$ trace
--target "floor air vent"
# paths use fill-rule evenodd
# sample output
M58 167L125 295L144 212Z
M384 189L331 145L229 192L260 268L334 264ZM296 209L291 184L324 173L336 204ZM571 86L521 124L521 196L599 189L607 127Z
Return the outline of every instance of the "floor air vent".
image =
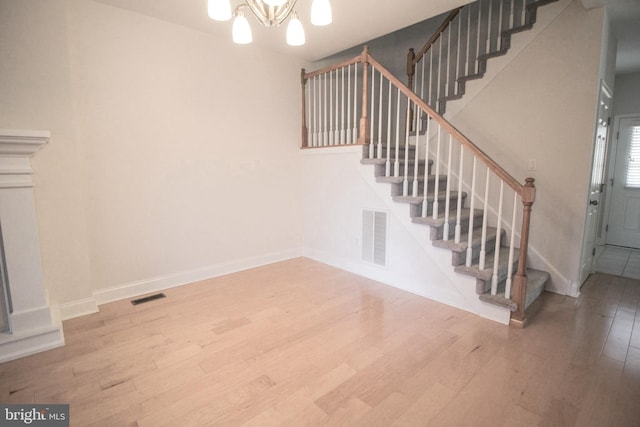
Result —
M160 293L156 294L141 298L137 299L131 300L132 305L137 305L155 300L164 298L167 296L163 293Z

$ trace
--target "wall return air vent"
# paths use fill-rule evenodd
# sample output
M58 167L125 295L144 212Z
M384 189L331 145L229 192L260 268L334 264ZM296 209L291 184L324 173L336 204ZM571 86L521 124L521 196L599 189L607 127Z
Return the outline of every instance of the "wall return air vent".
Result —
M382 266L386 265L387 229L387 213L383 211L368 210L364 209L362 217L362 257L363 261Z

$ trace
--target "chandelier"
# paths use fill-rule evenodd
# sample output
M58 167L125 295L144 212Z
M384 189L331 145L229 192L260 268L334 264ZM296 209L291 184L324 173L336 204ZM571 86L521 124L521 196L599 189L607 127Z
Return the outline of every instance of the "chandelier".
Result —
M217 21L227 21L233 17L232 35L234 43L243 44L251 43L253 39L250 25L243 13L248 8L264 27L277 27L290 17L286 34L287 45L298 46L305 44L305 35L302 23L294 9L297 0L245 0L232 11L230 0L208 0L208 16ZM332 21L331 5L328 0L313 0L311 10L311 24L318 26L329 25Z

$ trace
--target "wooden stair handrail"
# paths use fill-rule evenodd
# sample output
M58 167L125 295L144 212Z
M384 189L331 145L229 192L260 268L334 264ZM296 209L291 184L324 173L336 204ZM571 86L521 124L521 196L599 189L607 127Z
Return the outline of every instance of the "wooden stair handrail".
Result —
M409 80L408 86L413 89L413 80L415 73L415 66L438 39L447 28L453 20L459 13L463 7L462 6L455 9L453 9L417 54L415 53L413 48L410 48L407 58L407 72Z
M370 54L368 54L368 59L370 63L400 90L403 94L409 98L424 111L444 129L458 140L462 144L466 146L471 151L482 161L500 178L507 183L522 199L524 192L524 185L512 176L465 136L449 122L445 118L440 115L416 94L403 83L383 66Z
M313 77L331 72L349 65L358 63L362 63L362 54L355 57L335 64L333 64L318 70L308 73L303 73L303 80L305 81Z

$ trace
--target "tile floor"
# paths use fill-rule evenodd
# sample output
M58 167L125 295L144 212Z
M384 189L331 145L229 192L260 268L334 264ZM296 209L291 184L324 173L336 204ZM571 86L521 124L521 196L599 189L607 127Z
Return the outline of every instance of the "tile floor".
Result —
M615 246L604 245L598 252L595 265L595 271L615 275L636 279L640 279L640 250Z

